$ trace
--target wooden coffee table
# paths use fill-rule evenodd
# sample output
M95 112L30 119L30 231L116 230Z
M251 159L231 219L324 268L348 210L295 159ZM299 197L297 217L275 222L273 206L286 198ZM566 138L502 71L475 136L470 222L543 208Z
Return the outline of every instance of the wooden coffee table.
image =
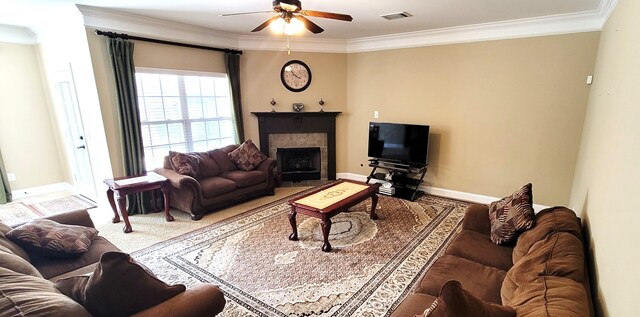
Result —
M114 200L114 192L116 197L121 215L125 223L125 227L123 229L124 233L128 233L132 232L132 228L128 218L128 213L126 209L126 195L152 190L152 202L154 210L156 209L155 189L160 189L164 197L164 208L165 218L167 222L174 221L174 217L170 215L169 208L169 204L168 179L153 172L149 172L145 175L132 177L123 177L103 180L108 187L107 194L108 199L114 213L114 217L111 223L116 223L120 222L120 216Z
M328 253L332 248L328 240L329 235L332 223L331 218L368 198L372 199L370 218L374 220L378 218L375 211L377 205L378 197L376 194L380 185L379 183L371 184L341 179L327 187L322 187L312 191L301 197L295 199L288 202L291 207L289 215L289 220L293 231L288 240L297 241L298 237L296 219L296 214L299 213L309 216L321 219L321 223L324 242L321 250Z

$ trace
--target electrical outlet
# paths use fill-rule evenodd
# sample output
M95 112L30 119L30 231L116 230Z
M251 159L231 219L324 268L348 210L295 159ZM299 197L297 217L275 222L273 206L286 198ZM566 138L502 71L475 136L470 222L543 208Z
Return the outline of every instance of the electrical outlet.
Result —
M379 118L379 112L378 111L374 111L374 118Z
M11 182L16 180L16 178L15 173L7 173L8 182L9 181Z

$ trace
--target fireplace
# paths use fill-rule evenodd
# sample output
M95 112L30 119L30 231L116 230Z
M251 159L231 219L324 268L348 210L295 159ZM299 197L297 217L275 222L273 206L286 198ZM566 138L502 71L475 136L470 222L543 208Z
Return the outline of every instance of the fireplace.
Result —
M336 118L341 112L252 112L258 119L259 136L260 140L260 148L263 153L270 157L276 158L280 162L277 152L277 148L320 147L320 152L317 165L320 170L320 180L336 180ZM282 171L280 164L277 171Z
M298 182L304 180L317 180L321 179L321 162L320 147L302 147L300 148L278 148L276 153L278 164L278 171L281 172L283 181L289 181Z

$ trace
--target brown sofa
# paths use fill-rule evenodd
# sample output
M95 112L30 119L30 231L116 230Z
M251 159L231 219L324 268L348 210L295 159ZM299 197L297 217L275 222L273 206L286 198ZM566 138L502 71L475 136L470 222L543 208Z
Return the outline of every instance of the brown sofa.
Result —
M97 236L92 242L89 250L77 258L55 258L40 256L34 253L30 253L8 239L5 235L12 228L0 221L0 312L10 313L20 307L22 314L32 316L90 316L88 311L55 288L53 282L59 279L93 272L103 253L109 251L119 251L119 249L103 237ZM200 284L155 306L149 308L134 315L154 317L165 316L214 316L223 310L225 303L224 295L217 287L211 284ZM53 216L46 218L63 224L78 225L89 227L95 227L86 210L82 210Z
M235 149L240 145L231 145L206 152L192 153L198 156L199 171L197 178L180 174L172 169L168 155L164 159L163 168L156 168L155 172L168 178L171 185L169 189L170 199L170 206L189 213L194 221L201 219L204 213L242 201L264 195L273 195L275 187L274 172L276 165L276 160L272 158L267 158L253 170L249 171L240 170L228 157L228 153Z
M486 303L502 304L498 309L510 310L507 305L515 310L515 315L520 317L547 316L579 317L594 316L580 220L573 211L563 207L555 207L543 210L536 215L536 223L533 228L521 233L514 246L503 246L494 244L489 238L491 227L488 215L488 207L484 205L472 205L467 209L462 225L462 229L440 258L431 266L411 294L404 299L391 316L397 317L421 315L438 298L449 296L442 286L450 280L459 281L466 294L470 294ZM464 303L458 302L448 305L460 307ZM474 316L481 316L480 311L476 310Z

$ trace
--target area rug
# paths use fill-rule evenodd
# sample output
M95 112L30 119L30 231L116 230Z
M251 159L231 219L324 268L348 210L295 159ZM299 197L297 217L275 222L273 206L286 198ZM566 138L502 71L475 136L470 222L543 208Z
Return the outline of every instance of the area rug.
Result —
M6 224L11 225L19 224L24 223L33 219L41 218L43 214L36 210L28 206L21 202L14 202L0 205L0 221Z
M80 210L84 210L97 207L94 203L82 197L75 195L73 195L42 202L29 205L31 207L46 216L62 213L70 212Z
M135 252L131 255L152 270L161 279L169 283L182 283L190 286L207 282L219 285L225 294L227 304L221 316L388 316L411 290L425 272L442 253L459 229L461 220L469 203L425 194L414 202L384 196L380 197L377 210L379 220L368 219L372 200L367 200L332 218L333 224L329 238L334 250L330 252L321 252L322 236L319 219L298 214L299 241L291 241L287 238L292 230L287 216L290 209L287 202L302 192L214 224Z

